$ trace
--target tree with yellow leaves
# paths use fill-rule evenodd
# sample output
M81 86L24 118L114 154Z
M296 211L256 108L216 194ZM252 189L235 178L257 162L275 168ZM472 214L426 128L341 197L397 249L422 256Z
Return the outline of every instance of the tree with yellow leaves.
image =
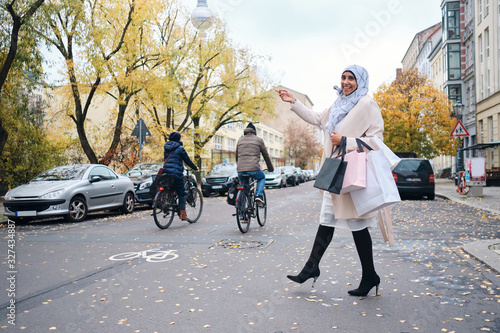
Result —
M455 141L448 137L456 121L451 116L451 102L444 92L434 87L424 75L414 70L405 70L390 84L382 84L374 94L374 99L378 104L381 110L385 125L384 138L385 143L395 152L413 152L420 157L431 158L441 155L451 155L456 151Z

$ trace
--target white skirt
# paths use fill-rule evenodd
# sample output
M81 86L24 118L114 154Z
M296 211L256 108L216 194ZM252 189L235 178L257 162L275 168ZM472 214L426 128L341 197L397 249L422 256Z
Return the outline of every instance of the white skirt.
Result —
M330 192L324 191L322 204L320 216L320 224L324 226L350 230L351 231L358 231L362 230L366 228L373 228L377 226L378 222L377 217L367 218L369 219L336 219L334 215L334 209Z

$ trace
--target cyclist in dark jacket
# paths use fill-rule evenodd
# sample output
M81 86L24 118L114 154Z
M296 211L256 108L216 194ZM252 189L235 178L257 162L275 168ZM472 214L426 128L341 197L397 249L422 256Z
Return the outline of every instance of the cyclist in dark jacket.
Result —
M183 144L180 140L182 135L178 132L172 132L169 136L169 141L166 142L164 146L164 158L165 162L163 168L163 174L174 176L176 180L175 187L179 200L180 216L181 220L187 220L188 218L186 214L185 207L184 170L183 162L185 162L188 166L194 170L199 170L193 162L192 162L183 146Z

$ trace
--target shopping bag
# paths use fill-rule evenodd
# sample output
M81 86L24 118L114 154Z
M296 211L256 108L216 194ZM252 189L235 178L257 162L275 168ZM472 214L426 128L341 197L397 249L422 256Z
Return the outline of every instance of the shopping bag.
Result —
M379 138L375 136L371 138L371 141L375 147L382 151L388 160L389 161L391 170L395 169L394 168L401 160L383 141Z
M378 221L379 225L384 241L389 243L389 246L393 246L395 245L394 240L392 224L391 215L390 211L388 207L384 207L384 208L379 210L378 213Z
M347 162L347 166L344 177L341 193L348 193L357 190L361 189L366 188L366 154L363 150L362 145L362 140L356 139L358 146L359 151L355 150L345 154L345 161Z
M313 186L320 189L328 191L335 194L340 194L342 187L345 172L347 164L344 160L345 156L346 142L346 138L343 136L340 143L333 152L330 158L326 158L318 174L315 182ZM337 148L340 153L341 158L334 158Z
M382 150L371 150L367 155L367 184L365 189L354 191L350 193L352 200L359 216L370 213L401 200L391 171L389 162Z

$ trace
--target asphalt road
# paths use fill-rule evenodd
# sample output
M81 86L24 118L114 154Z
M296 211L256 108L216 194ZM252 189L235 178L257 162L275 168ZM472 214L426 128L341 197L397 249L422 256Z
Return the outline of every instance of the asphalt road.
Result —
M334 239L321 264L321 274L313 291L310 280L301 285L289 281L285 275L299 272L308 256L316 230L320 207L320 195L310 182L296 187L267 191L269 207L267 224L262 228L253 220L248 234L241 234L232 215L234 209L221 197L206 198L203 216L196 224L189 224L176 219L169 229L157 229L148 210L138 210L129 216L110 213L94 214L82 223L72 224L56 220L19 225L14 229L5 224L0 228L2 261L0 278L0 331L13 332L369 332L500 332L500 276L464 253L461 246L474 241L500 237L500 216L441 198L433 201L409 200L391 206L396 244L393 248L384 243L379 230L372 231L376 269L381 277L380 296L352 297L346 291L358 286L361 272L351 233L340 230L335 231ZM143 258L141 252L156 249L167 252L145 252ZM10 255L15 255L14 268L12 263Z

